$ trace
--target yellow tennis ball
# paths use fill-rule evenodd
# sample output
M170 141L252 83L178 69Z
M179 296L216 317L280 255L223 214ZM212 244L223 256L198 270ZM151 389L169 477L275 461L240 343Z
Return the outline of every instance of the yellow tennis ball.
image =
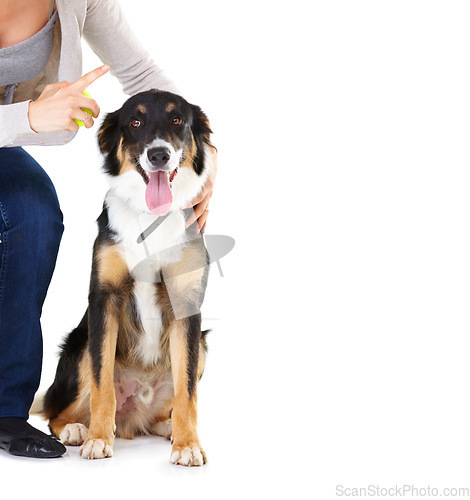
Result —
M79 126L80 127L84 126L84 122L77 119L74 119L74 120ZM90 115L93 116L93 114L91 110L87 108L81 108ZM90 94L84 90L83 95L89 98L91 98Z

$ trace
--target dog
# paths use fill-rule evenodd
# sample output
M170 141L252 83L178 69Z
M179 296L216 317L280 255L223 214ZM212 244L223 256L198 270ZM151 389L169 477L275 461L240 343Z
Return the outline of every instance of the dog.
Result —
M206 456L200 444L197 432L197 384L204 370L206 354L206 332L201 331L201 307L207 283L209 259L202 236L193 227L184 227L190 210L184 208L200 191L210 170L211 127L204 112L178 95L152 89L129 98L118 111L107 114L98 133L99 148L104 157L104 170L111 183L98 221L98 235L94 244L88 308L80 324L63 341L55 379L43 398L43 416L49 420L50 431L66 445L81 445L80 455L88 459L112 457L114 436L130 439L138 435L160 435L172 440L171 463L188 466L200 466L206 462Z

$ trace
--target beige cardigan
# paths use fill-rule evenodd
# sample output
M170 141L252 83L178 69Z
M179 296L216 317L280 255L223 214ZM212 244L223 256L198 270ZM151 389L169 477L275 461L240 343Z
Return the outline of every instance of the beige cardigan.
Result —
M64 131L45 133L36 133L31 130L27 114L30 100L38 97L47 84L62 81L73 82L82 75L82 62L81 39L82 35L93 50L104 63L110 65L110 72L119 79L126 94L132 95L138 92L154 88L178 92L176 87L154 63L132 32L122 13L117 0L56 0L58 19L55 26L52 54L43 72L37 77L27 82L21 83L15 93L13 104L0 107L0 147L8 147L30 145L62 145L70 141L77 134ZM0 86L0 103L3 96Z

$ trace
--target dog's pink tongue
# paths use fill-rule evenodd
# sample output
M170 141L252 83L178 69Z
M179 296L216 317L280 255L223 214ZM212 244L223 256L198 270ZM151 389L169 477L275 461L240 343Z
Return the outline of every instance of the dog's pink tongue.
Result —
M153 214L159 216L165 215L170 209L172 201L172 195L169 182L169 173L164 171L156 171L148 174L150 179L146 189L146 202L148 207Z

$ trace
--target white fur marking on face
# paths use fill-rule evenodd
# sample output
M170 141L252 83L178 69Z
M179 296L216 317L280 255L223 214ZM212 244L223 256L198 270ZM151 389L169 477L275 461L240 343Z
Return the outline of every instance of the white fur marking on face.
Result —
M179 166L183 152L182 149L176 151L171 143L159 138L157 138L147 145L143 152L139 158L139 162L143 169L147 171L147 172L151 172L155 170L155 168L150 162L147 154L149 150L154 148L161 147L168 148L170 152L170 159L168 163L168 170L171 172Z

